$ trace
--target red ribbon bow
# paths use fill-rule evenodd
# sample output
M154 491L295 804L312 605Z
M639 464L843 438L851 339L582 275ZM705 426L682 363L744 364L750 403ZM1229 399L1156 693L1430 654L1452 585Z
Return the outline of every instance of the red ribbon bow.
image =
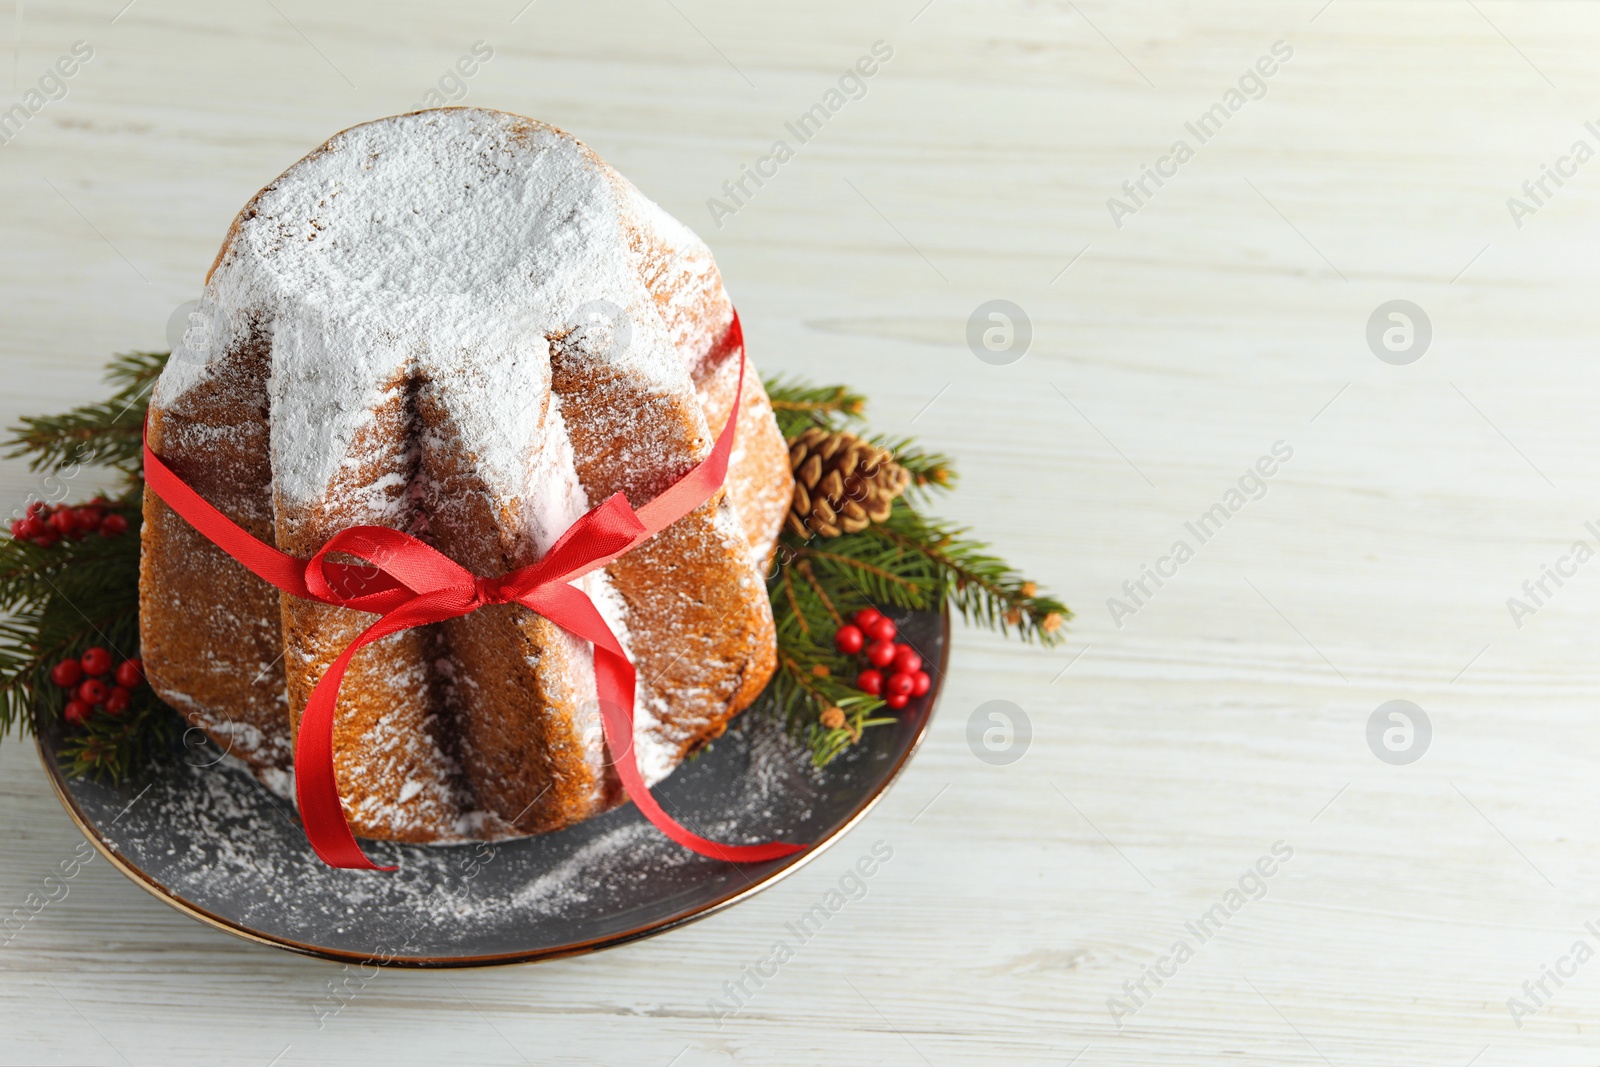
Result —
M357 650L395 632L472 613L486 604L520 603L592 645L603 733L623 787L646 818L671 839L701 855L732 862L757 862L791 855L807 846L775 842L753 845L725 845L694 834L668 815L649 792L636 762L633 741L636 673L618 641L585 592L568 583L614 561L706 502L725 481L745 372L742 332L736 313L724 343L739 350L740 376L732 411L709 456L649 503L635 511L620 491L579 518L538 562L496 578L477 577L435 549L405 533L385 527L359 526L336 533L306 562L256 539L203 499L156 456L146 441L143 450L146 484L195 529L252 572L292 596L381 615L333 661L315 687L301 716L295 750L296 788L306 835L319 857L333 867L380 870L359 848L344 815L334 771L333 726L338 692L348 665ZM325 559L333 551L367 560L377 571Z

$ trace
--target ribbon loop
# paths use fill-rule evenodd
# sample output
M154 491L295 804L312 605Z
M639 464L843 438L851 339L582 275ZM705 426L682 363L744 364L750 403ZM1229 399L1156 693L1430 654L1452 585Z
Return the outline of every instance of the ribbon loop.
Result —
M666 813L646 787L634 754L635 671L618 640L585 592L568 583L615 560L713 498L725 481L747 366L737 313L721 343L721 351L738 350L739 382L728 421L705 459L637 511L618 492L575 522L538 562L498 577L478 577L433 547L399 530L361 525L337 533L304 562L258 540L199 496L157 457L145 439L143 453L147 486L195 529L252 572L294 596L380 616L338 655L312 690L298 726L295 750L296 791L307 837L319 857L334 867L379 870L357 845L340 800L334 765L333 730L338 693L349 664L357 650L396 632L468 614L487 604L519 603L591 644L605 741L621 783L644 817L670 838L701 855L733 862L757 862L794 854L807 846L774 842L757 845L723 845L694 834ZM331 552L354 556L365 565L331 561Z
M386 575L414 594L425 594L472 581L470 572L427 544L401 531L379 526L358 526L341 531L328 540L306 564L306 586L316 598L343 606L367 590L351 593L335 590L327 580L326 556L334 552L341 552L364 560L380 574ZM346 565L342 572L343 583L349 583L357 569Z

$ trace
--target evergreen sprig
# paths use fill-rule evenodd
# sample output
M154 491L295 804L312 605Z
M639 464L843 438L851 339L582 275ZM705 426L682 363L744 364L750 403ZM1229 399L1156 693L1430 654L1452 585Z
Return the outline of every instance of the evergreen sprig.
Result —
M30 469L57 472L84 464L118 470L128 480L127 491L137 489L141 434L150 389L167 361L168 353L134 352L116 355L106 370L106 380L115 388L111 398L97 403L81 406L61 415L24 417L2 447L6 458L28 457Z
M822 766L847 749L869 727L896 721L882 700L854 688L855 662L833 650L832 635L858 610L867 607L938 611L948 606L968 622L1050 646L1063 642L1070 611L1060 600L1043 593L964 529L920 514L918 507L936 491L950 490L957 481L950 457L923 449L907 437L875 436L871 442L886 449L914 476L908 493L895 501L888 519L852 535L801 538L787 528L780 539L769 588L778 634L778 670L762 701L783 715L792 732L809 746L815 765ZM791 438L815 425L836 432L864 421L864 400L844 386L817 386L779 378L765 383L785 436ZM829 729L821 723L822 713L831 706L842 711L845 725Z
M841 385L819 387L797 380L779 377L764 382L781 432L787 441L810 427L817 426L832 431L863 420L866 398Z
M868 439L876 446L888 450L894 457L896 463L912 475L912 481L907 493L914 500L925 503L934 491L945 491L955 488L958 479L952 459L946 455L925 450L909 437L884 435L874 435Z
M28 458L32 470L47 472L41 496L58 503L85 467L107 468L118 475L106 512L120 515L129 525L122 535L109 538L94 534L45 546L15 537L0 537L0 734L31 732L35 713L50 719L61 715L70 694L52 683L48 674L55 664L100 645L119 660L138 657L138 585L142 482L139 475L140 437L148 392L165 361L165 354L135 353L115 357L105 376L114 389L111 399L73 409L64 415L23 418L3 446L6 456ZM179 735L180 722L147 685L133 689L129 708L117 717L98 711L84 727L71 729L59 752L65 773L119 779L128 776Z

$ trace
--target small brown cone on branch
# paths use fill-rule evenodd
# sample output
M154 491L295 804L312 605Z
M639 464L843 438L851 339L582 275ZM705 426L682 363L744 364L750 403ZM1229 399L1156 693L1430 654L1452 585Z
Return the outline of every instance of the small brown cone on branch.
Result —
M790 529L803 538L815 533L827 537L859 532L874 522L883 522L889 517L893 500L906 490L911 480L909 472L895 462L889 452L847 432L830 432L814 426L790 441L790 460L796 483L788 523Z

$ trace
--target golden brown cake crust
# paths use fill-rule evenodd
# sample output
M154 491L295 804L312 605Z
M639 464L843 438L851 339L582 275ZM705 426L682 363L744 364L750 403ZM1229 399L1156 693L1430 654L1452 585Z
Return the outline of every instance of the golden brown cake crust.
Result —
M161 595L141 596L141 649L151 681L163 697L226 751L259 768L287 767L292 751L276 590L255 577L203 537L152 493L145 493L140 590L161 590ZM188 484L254 536L272 541L271 472L266 460L266 396L259 379L267 357L263 342L245 344L230 367L170 408L152 410L147 432L152 446Z

